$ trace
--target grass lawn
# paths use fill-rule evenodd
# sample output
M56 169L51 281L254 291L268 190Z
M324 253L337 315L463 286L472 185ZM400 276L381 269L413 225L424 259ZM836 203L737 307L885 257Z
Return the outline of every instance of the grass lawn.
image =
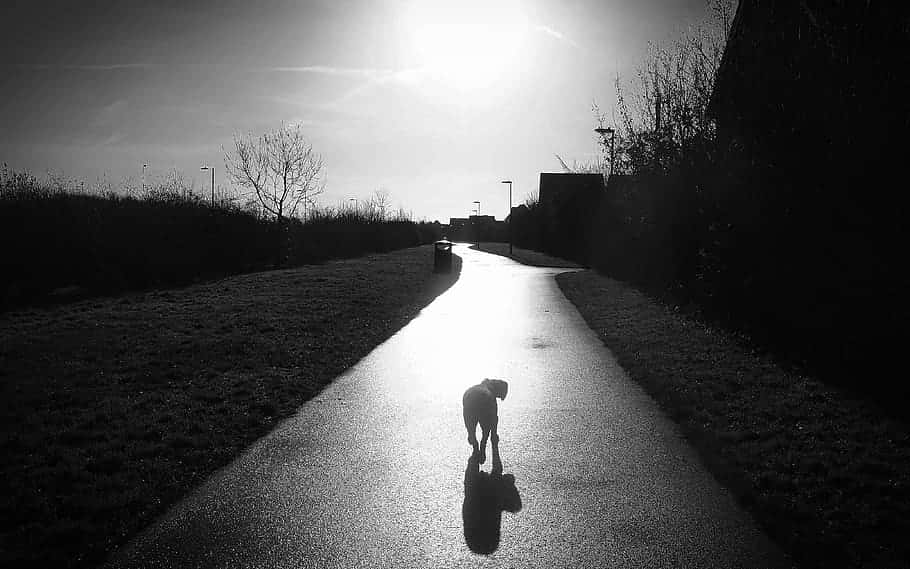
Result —
M403 326L457 279L461 260L455 256L452 275L433 275L432 245L389 253L286 270L249 274L185 288L82 301L70 305L0 314L0 406L2 465L0 472L0 566L70 567L95 565L193 488L320 391L330 381Z
M633 380L641 384L681 427L715 476L729 488L769 534L803 567L907 567L910 555L910 429L869 404L816 379L784 371L770 356L753 351L746 340L682 315L627 285L588 270L557 275L558 284Z

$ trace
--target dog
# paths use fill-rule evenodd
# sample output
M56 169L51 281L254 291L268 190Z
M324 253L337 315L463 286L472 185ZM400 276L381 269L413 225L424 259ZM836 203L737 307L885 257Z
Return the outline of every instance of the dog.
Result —
M484 379L481 383L468 388L463 395L463 409L464 423L468 433L468 442L473 448L473 456L478 458L480 464L484 463L486 459L486 446L488 438L491 440L494 450L498 448L499 437L497 431L498 419L497 398L504 400L508 392L508 384L505 380L491 379ZM476 428L479 422L482 432L482 436L479 446L476 436Z

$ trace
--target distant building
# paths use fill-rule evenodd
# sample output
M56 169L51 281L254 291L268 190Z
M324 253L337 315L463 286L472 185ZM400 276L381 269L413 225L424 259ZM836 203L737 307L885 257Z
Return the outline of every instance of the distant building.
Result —
M468 218L450 218L449 225L449 230L453 232L462 230L467 226L469 222Z
M490 215L471 215L469 218L469 224L473 227L486 227L493 226L497 223L494 216Z
M494 216L488 215L471 215L469 218L469 228L472 240L477 241L502 241L506 240L506 226L505 222L496 220Z
M540 244L546 252L586 264L589 258L591 229L602 198L605 194L604 177L600 174L554 173L540 173L539 204L543 214L540 236Z
M446 228L447 235L451 240L460 241L502 241L506 239L506 225L504 221L497 221L494 216L488 215L472 215L467 218L450 218L449 224Z

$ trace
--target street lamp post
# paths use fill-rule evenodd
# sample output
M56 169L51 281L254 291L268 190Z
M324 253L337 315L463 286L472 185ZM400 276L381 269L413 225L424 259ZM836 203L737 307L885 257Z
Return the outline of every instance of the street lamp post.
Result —
M211 203L214 208L214 199L214 181L215 171L214 167L204 166L200 168L202 171L211 170Z
M474 220L471 224L472 231L475 237L475 243L479 250L480 235L479 220ZM471 203L477 204L477 215L479 218L481 211L481 202L476 200Z
M509 221L508 231L509 237L509 251L511 256L513 251L512 226L511 214L512 202L512 180L504 180L500 182L509 185L509 206L508 210L507 217Z
M145 175L146 169L148 166L147 162L142 165L142 184L143 192L147 191L146 190L146 179Z
M595 128L595 131L603 137L604 141L604 145L606 145L606 136L610 134L610 165L609 176L612 177L613 172L614 158L615 136L615 129L607 127Z

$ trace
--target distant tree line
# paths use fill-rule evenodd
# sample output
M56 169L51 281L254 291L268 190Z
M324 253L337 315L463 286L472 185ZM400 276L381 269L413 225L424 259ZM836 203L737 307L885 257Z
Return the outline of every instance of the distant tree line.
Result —
M420 245L440 238L439 224L413 221L406 212L386 212L388 196L384 195L381 207L311 209L305 222L297 217L280 219L224 200L213 204L207 199L172 184L151 185L128 196L109 188L99 193L58 187L4 165L0 170L0 239L4 244L3 269L0 273L0 307L7 308L51 300L58 296L109 293L151 287L181 285L200 280L249 271L287 267Z
M878 394L884 402L896 393L910 394L910 387L889 372L900 352L900 325L907 317L905 256L907 199L901 189L901 144L910 124L907 99L909 52L894 47L908 42L907 9L863 4L830 6L782 2L760 3L744 1L740 5L727 53L720 59L732 19L723 2L714 4L714 21L706 28L693 28L673 45L655 45L632 86L618 82L617 150L613 176L600 196L552 210L533 202L512 222L516 243L569 257L745 333L788 360L842 384ZM761 27L771 16L762 10L774 10L774 28ZM766 82L756 79L772 72Z

